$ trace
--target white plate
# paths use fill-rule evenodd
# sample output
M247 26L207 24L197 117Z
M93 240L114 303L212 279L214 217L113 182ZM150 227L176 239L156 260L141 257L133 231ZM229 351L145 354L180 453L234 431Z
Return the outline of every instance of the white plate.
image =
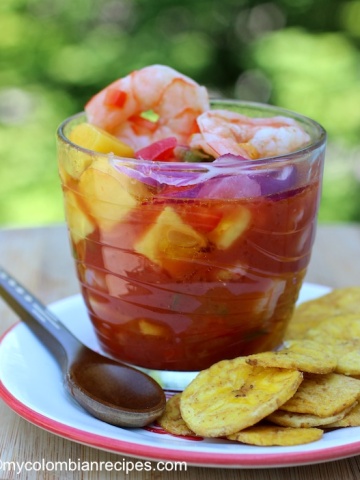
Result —
M154 460L183 461L191 465L201 465L209 467L250 468L262 468L309 464L333 460L355 455L360 453L360 428L339 429L325 433L321 440L308 444L290 447L263 447L249 446L218 439L195 440L182 438L145 429L124 429L109 425L94 418L82 409L64 390L59 368L55 361L24 324L19 323L2 336L0 347L0 397L18 414L39 427L58 435L80 443L125 455ZM76 295L52 304L50 308L76 335L80 335L88 346L98 349L97 342L80 295ZM300 301L311 299L328 292L330 288L312 284L305 284L301 290Z

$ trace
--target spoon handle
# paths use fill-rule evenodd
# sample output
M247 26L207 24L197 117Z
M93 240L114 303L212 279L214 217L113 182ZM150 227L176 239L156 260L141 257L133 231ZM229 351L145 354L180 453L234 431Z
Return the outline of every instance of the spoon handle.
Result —
M65 371L71 352L75 350L78 346L79 342L73 335L59 320L53 313L36 298L23 286L0 266L0 295L11 308L18 315L53 354L58 361L64 372Z

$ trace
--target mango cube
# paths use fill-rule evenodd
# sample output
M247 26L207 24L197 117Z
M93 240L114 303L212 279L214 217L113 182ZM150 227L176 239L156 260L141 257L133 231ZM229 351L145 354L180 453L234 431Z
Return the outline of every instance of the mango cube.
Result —
M208 236L209 240L216 245L218 249L225 250L231 246L243 233L249 226L251 219L251 214L249 210L244 207L239 205L240 206L231 206L228 212L224 214L224 215L214 230L211 231Z
M144 335L157 336L167 337L166 336L168 333L167 328L164 326L155 323L145 319L140 319L139 322L139 328L140 332Z
M74 193L70 191L64 191L65 206L65 210L67 222L71 237L75 244L76 244L81 240L91 233L92 233L95 228L95 225L82 209Z
M108 163L107 159L103 158L99 158L89 167L82 173L79 182L79 192L84 196L84 200L92 216L94 217L101 228L110 229L118 222L129 213L129 211L137 205L137 201L135 197L129 193L126 187L126 183L130 181L126 176L118 171Z
M69 134L69 138L72 143L97 153L106 154L111 153L123 157L134 157L134 152L132 148L104 130L87 123L81 123L74 128ZM68 182L67 176L77 180L88 166L89 167L96 158L96 154L89 152L82 151L81 149L71 148L68 145L60 146L59 157L59 167L60 175L64 183Z
M134 247L137 252L145 256L150 260L167 270L173 275L180 275L192 265L187 262L199 257L200 251L208 244L205 236L200 234L189 225L185 223L172 207L167 206L160 214L155 223L140 240Z
M59 172L62 180L66 185L69 181L68 175L73 179L77 180L81 175L86 168L90 165L93 160L92 155L79 150L73 149L65 148L59 152Z
M74 128L70 133L69 138L73 143L82 147L96 152L105 154L112 153L121 157L134 157L134 150L128 145L124 143L106 131L94 125L87 123L81 123Z

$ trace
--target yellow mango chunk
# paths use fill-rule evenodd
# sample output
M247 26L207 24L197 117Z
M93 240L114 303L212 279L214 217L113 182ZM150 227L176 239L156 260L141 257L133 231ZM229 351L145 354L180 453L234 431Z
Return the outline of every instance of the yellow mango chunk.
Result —
M105 154L112 153L118 156L125 157L134 157L134 150L128 145L124 143L106 131L94 125L87 123L81 123L74 128L70 133L69 138L73 143L82 147L96 152Z
M141 333L145 335L158 336L164 336L168 333L166 328L165 327L150 321L148 320L143 319L139 320L139 328Z
M59 172L62 180L66 185L69 181L68 176L76 180L80 177L84 170L92 163L93 159L93 155L79 150L66 148L59 152L58 159L59 157Z
M137 205L137 199L127 190L126 185L130 180L123 174L118 171L108 163L106 159L100 159L96 161L82 173L79 182L79 191L84 197L84 201L87 205L90 213L94 217L101 228L110 229L124 217L128 214L129 211Z
M95 225L81 207L74 193L70 191L65 191L64 194L65 208L65 212L67 220L67 224L70 232L71 237L76 245L80 240L84 238L95 230Z
M116 166L112 165L106 157L98 157L92 162L91 167L97 170L109 175L118 181L127 192L136 198L140 200L148 199L153 195L146 184L136 180L117 169Z
M242 206L236 206L229 209L229 212L225 213L218 225L209 233L208 237L211 242L215 243L218 249L224 250L230 247L243 233L249 226L251 219L251 215L249 210Z
M199 251L207 245L207 241L205 236L200 234L189 225L183 222L180 216L171 207L167 206L159 215L154 225L147 232L135 246L136 251L167 270L172 274L181 274L189 265L185 260L191 260L198 257Z

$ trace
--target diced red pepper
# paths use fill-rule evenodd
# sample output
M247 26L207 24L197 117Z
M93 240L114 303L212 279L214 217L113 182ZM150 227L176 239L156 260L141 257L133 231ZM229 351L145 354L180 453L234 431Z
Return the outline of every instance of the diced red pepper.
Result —
M105 105L112 107L118 108L122 108L127 98L127 95L125 91L119 90L115 88L109 88L106 92L105 101Z
M135 154L135 158L147 160L165 161L173 159L174 153L174 149L177 144L177 139L174 137L167 137L169 138L162 139L147 146L139 150Z

